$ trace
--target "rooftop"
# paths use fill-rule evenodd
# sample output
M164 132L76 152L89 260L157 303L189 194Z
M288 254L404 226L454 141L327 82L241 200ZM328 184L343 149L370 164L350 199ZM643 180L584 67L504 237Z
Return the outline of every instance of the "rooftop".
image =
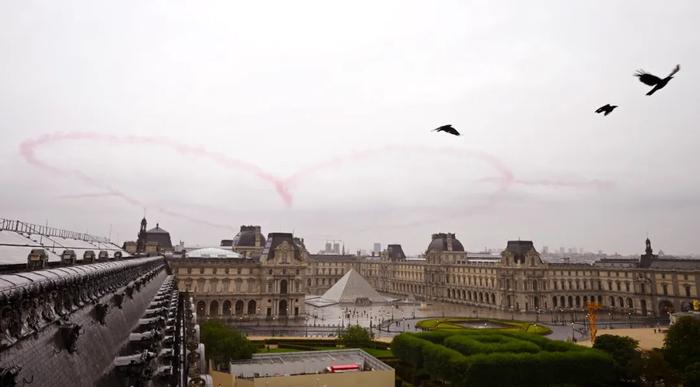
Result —
M254 354L252 359L244 361L231 362L231 373L240 378L246 378L280 376L313 374L324 373L326 367L343 364L357 364L365 371L376 371L391 370L392 368L360 349L342 349L338 350L294 352L286 353Z
M192 250L186 252L186 256L189 258L242 258L241 255L231 250L227 250L219 248L213 247L209 247L205 248L201 248Z

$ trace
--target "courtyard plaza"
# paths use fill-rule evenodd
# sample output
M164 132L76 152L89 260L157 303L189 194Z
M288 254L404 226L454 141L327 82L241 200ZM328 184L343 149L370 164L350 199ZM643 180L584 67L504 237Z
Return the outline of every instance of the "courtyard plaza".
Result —
M505 311L482 307L447 303L398 301L393 303L368 305L364 306L345 304L337 304L321 307L306 305L306 315L296 319L279 319L239 322L233 321L233 325L239 327L251 337L283 336L288 337L336 337L340 330L352 325L358 325L368 329L378 338L390 338L402 332L414 332L420 330L415 326L418 321L430 318L444 318L455 317L479 319L496 319L526 321L547 326L553 331L548 337L553 339L582 341L587 339L589 334L587 329L586 312L582 310L535 312L530 313ZM600 313L598 319L599 333L607 328L615 332L623 328L656 327L658 320L621 314Z

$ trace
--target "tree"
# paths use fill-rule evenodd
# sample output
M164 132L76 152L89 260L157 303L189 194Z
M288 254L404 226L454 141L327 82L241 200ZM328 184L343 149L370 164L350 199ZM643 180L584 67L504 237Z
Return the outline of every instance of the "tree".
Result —
M605 335L597 336L593 348L601 350L610 354L613 358L619 370L623 371L628 369L631 361L639 358L640 354L638 350L638 341L626 336Z
M669 364L679 371L683 371L687 367L692 364L700 361L700 346L697 344L700 343L700 320L692 317L680 317L669 329L666 336L663 349L665 358Z
M655 349L654 350L642 352L641 356L631 362L630 366L634 373L638 374L638 385L647 386L656 386L657 383L666 386L675 386L679 381L678 374L672 368L664 358L662 350Z
M684 381L684 385L690 387L695 387L700 386L700 362L696 362L686 367L683 374Z
M371 345L373 337L372 337L367 329L363 328L358 325L354 325L347 328L340 336L340 341L345 347L352 348L356 348L367 347Z
M217 369L221 369L228 370L230 362L234 360L250 359L256 348L241 332L226 325L219 321L210 320L205 322L201 326L201 340L205 346L205 352L208 359L212 360Z

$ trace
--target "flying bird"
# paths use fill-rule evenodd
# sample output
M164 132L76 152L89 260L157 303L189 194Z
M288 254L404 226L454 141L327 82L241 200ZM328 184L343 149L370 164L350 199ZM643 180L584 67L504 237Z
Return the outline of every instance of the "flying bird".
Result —
M451 133L450 134L457 136L460 136L460 133L454 128L450 125L444 125L442 126L437 128L432 131Z
M617 105L613 105L607 104L599 108L594 112L597 113L604 113L605 117L606 116L611 113L614 109L618 107Z
M645 84L651 86L655 86L645 95L651 95L658 90L666 86L666 85L680 69L680 65L677 65L673 70L666 78L662 79L656 76L646 72L640 69L633 75L638 77L641 82Z

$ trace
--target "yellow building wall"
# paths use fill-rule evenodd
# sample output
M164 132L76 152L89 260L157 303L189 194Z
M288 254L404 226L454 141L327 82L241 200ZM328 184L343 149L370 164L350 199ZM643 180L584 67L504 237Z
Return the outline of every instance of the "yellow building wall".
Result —
M316 374L288 376L267 377L252 379L235 379L234 387L393 387L395 379L394 370L387 370L383 371L370 371L360 372Z
M209 373L212 377L214 387L236 387L235 380L233 375L227 372L216 371L210 368Z

